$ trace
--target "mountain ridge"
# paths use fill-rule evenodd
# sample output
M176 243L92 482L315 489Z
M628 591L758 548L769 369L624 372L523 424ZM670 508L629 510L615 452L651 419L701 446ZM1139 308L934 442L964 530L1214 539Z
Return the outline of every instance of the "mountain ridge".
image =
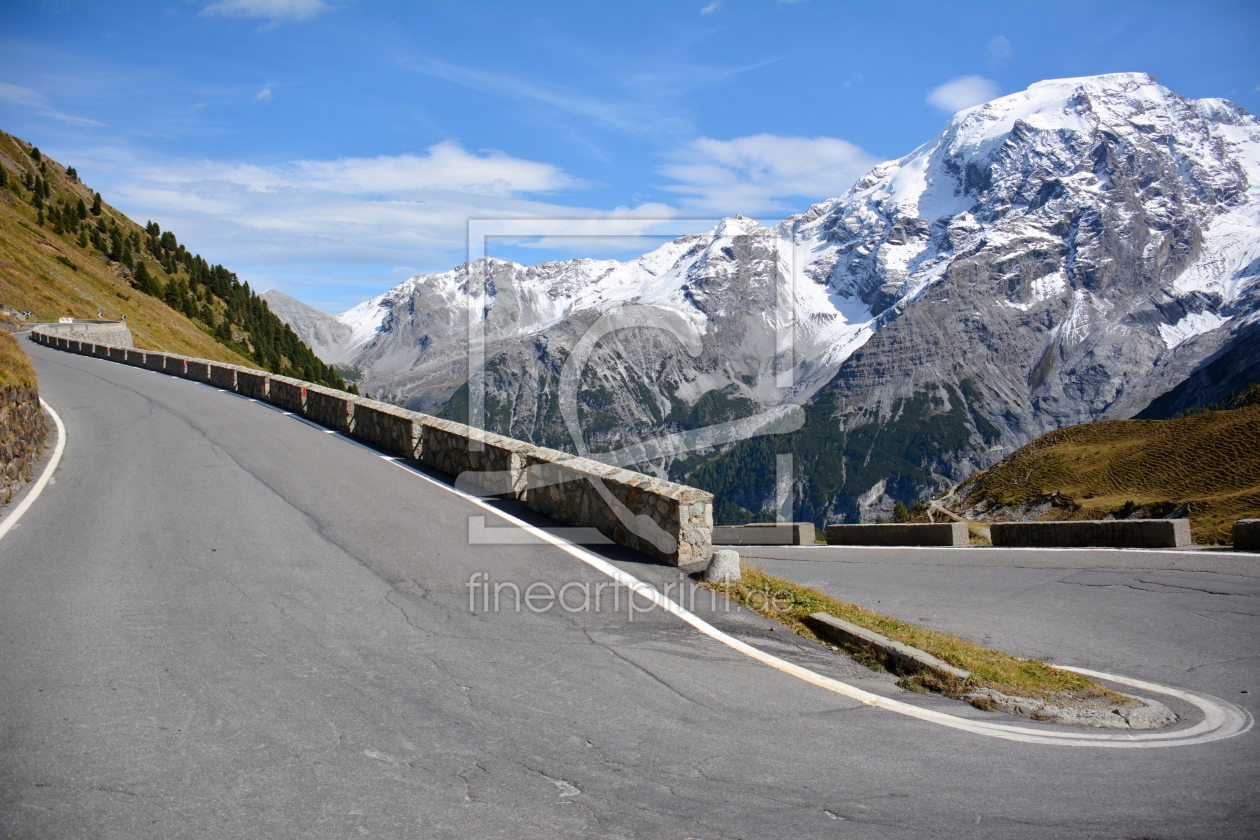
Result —
M821 522L868 521L953 483L1052 428L1136 414L1217 356L1242 353L1260 302L1260 121L1225 100L1187 100L1161 87L1146 73L1048 81L955 114L937 137L897 160L878 165L847 191L769 229L736 217L704 235L685 237L631 263L574 260L529 267L493 260L415 278L356 308L367 387L396 402L467 419L467 355L459 350L477 281L486 281L485 422L496 431L566 449L576 442L557 393L570 352L611 309L628 305L668 310L690 328L627 327L595 347L577 381L578 412L594 454L689 429L802 405L805 425L792 435L707 445L639 466L719 493L728 503L718 518L731 522L774 515L776 454L794 456L795 517Z

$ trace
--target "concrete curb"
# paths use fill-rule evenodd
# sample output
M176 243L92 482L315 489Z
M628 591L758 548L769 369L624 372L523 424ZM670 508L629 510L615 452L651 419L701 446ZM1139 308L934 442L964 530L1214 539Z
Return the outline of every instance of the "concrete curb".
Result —
M805 623L820 636L843 645L875 648L894 670L907 675L926 670L943 679L955 679L965 682L971 678L971 673L951 665L921 650L887 638L878 633L835 617L824 611L809 615Z

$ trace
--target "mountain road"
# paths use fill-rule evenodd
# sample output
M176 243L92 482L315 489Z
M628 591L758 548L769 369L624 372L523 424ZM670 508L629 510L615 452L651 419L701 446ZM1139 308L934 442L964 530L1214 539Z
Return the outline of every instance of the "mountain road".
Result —
M483 504L455 492L447 480L259 403L206 385L23 343L36 364L41 395L65 422L65 449L52 481L0 543L0 838L704 838L1221 838L1254 836L1260 828L1258 733L1147 749L1032 743L969 731L877 707L770 666L617 586L603 571L518 523L549 524L509 505ZM1201 692L1255 713L1260 592L1257 575L1072 567L1026 568L954 555L953 565L864 551L843 562L759 559L768 569L893 614L1028 655ZM699 591L677 571L618 548L589 547L614 567L674 596L723 633L847 685L924 710L1054 733L1065 729L903 691L878 674Z

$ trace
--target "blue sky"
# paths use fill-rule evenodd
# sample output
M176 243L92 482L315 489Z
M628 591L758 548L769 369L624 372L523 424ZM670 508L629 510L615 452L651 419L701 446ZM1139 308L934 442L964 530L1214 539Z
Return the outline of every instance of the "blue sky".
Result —
M490 252L527 263L582 254L625 256L652 243L584 234L679 234L706 227L704 220L737 213L772 221L839 194L877 161L902 156L935 135L953 111L1049 78L1144 70L1184 97L1224 97L1260 114L1260 2L1009 2L991 3L704 0L697 2L382 2L339 0L177 0L173 2L6 2L0 5L0 128L36 144L141 223L152 218L210 261L223 263L260 290L273 286L329 311L340 311L420 271L446 270L466 258L468 219L573 219L574 238L493 241Z

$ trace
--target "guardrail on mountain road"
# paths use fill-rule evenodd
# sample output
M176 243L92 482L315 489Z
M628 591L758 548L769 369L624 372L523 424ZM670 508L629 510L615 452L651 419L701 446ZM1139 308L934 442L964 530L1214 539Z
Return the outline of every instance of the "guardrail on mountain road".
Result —
M390 452L457 477L457 487L481 494L517 499L530 508L565 523L595 529L609 539L680 566L708 560L712 553L712 493L524 442L310 383L258 370L206 360L131 348L129 330L125 345L90 340L91 334L117 340L119 334L100 325L94 330L83 330L84 323L41 325L30 330L31 339L42 345L208 383L270 404L369 442Z

